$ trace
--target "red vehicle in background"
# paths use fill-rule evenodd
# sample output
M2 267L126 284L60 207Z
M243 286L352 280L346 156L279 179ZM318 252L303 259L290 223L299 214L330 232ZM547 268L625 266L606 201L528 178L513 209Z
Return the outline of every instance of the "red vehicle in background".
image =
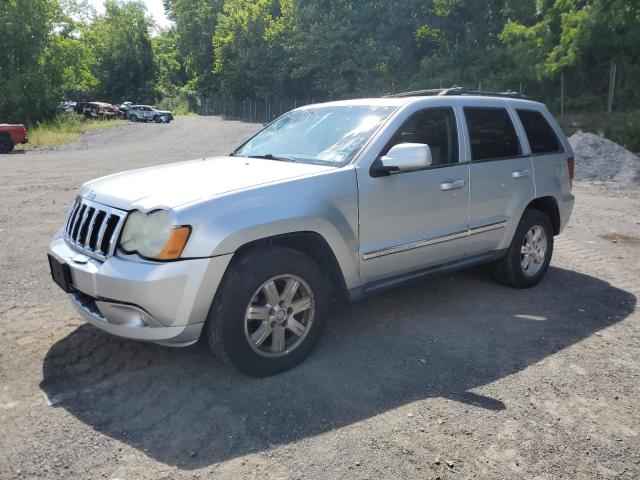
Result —
M28 143L27 132L25 125L21 124L0 124L0 154L11 152L16 144L21 144Z

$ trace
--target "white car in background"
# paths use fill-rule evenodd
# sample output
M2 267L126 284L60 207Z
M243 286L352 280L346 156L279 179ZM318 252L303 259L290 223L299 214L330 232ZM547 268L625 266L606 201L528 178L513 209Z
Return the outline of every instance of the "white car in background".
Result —
M128 108L127 113L128 119L134 122L143 121L153 121L157 123L168 123L174 119L172 112L159 110L152 106L144 105L133 105Z

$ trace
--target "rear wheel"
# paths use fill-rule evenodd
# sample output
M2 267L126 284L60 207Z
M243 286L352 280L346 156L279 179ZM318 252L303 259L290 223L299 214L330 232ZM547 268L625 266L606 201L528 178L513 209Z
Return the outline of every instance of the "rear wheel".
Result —
M325 275L314 261L297 250L279 247L255 249L243 255L230 266L217 292L207 320L205 335L214 353L223 361L234 366L243 373L254 376L266 376L276 374L291 368L302 362L309 354L319 339L328 306L328 293Z
M518 288L529 288L540 282L547 270L552 256L554 239L553 230L550 219L539 210L529 209L523 214L515 233L507 255L502 259L494 264L494 273L497 280L504 284Z
M135 115L130 115L129 119L133 122L137 122L138 121L138 117Z
M7 135L1 135L0 138L0 154L10 153L13 150L14 146L13 142L9 136Z

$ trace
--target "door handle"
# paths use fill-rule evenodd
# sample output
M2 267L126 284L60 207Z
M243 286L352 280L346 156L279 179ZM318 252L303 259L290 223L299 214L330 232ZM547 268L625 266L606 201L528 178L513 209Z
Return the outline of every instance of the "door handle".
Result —
M512 173L512 177L515 179L525 178L529 176L531 172L530 172L529 168L524 170L519 171L515 171Z
M458 189L463 188L466 184L464 180L460 179L459 180L449 181L440 184L440 188L442 191L446 191Z

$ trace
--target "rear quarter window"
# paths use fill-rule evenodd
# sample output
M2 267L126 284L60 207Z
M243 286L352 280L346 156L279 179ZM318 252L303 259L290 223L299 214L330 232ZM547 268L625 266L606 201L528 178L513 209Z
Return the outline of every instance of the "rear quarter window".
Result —
M539 111L520 109L516 110L524 129L533 154L556 153L562 150L560 143L553 129L543 115Z
M504 158L516 157L521 155L521 147L514 126L506 109L490 107L463 107L468 130L473 162Z

